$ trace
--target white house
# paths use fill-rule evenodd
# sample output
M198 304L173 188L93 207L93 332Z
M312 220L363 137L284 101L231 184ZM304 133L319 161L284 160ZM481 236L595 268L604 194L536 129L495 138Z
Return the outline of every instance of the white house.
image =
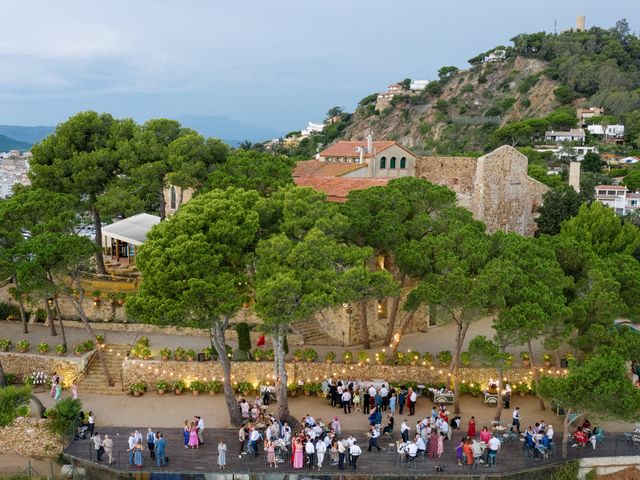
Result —
M602 125L589 125L588 124L587 129L591 135L598 136L604 136L605 134L605 127Z
M545 140L549 141L560 142L575 142L584 143L585 139L585 133L584 129L580 128L578 129L571 129L568 131L549 131L545 132Z
M320 133L323 131L324 127L324 123L320 123L308 122L308 125L306 129L302 130L301 131L301 135L304 136L308 136L314 133Z
M625 131L625 126L620 124L610 125L606 126L605 134L607 138L618 139L623 139Z
M542 153L547 152L551 152L559 159L574 159L577 161L582 161L587 153L598 153L598 149L593 146L586 146L582 145L570 147L558 145L559 146L543 146L535 149L537 151Z
M599 185L595 187L595 199L608 206L613 208L617 215L624 215L629 212L637 210L640 203L640 193L628 191L626 187L621 185Z
M497 49L499 50L495 50L484 57L484 62L500 62L506 59L506 50L502 49Z
M417 91L424 90L430 82L429 80L417 80L415 79L411 81L410 86L410 90L415 91Z

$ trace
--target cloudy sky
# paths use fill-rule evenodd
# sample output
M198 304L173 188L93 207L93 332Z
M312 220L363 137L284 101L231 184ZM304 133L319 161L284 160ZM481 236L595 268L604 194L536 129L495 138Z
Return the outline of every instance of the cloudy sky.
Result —
M225 115L235 119L284 131L301 128L309 120L321 120L328 109L336 104L351 110L359 99L405 77L433 79L440 66L452 64L464 68L467 58L507 41L519 32L553 31L555 19L560 30L574 26L576 14L586 14L588 26L611 27L619 17L627 17L632 30L640 30L640 2L636 0L517 0L416 0L400 2L368 0L238 0L231 2L211 0L111 0L102 2L82 0L2 0L0 38L0 124L54 125L79 110L94 109L143 121L148 118L187 115Z

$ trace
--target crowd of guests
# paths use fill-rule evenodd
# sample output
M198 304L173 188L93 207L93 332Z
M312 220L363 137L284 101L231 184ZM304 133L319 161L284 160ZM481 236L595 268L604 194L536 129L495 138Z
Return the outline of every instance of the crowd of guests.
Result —
M327 383L328 393L331 400L331 406L343 409L345 414L350 414L352 409L369 415L374 408L380 412L388 410L394 416L397 408L399 414L402 415L405 408L409 409L409 415L414 415L417 401L419 394L410 387L401 386L397 390L383 382L378 388L372 384L366 385L357 384L353 381L347 381L330 379Z

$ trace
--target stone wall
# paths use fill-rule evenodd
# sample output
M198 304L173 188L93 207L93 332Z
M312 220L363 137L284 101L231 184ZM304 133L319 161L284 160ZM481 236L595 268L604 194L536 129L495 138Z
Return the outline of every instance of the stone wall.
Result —
M445 382L448 378L448 368L436 366L386 365L328 364L320 362L311 363L299 362L288 362L286 368L290 383L299 382L321 382L332 376L336 378L365 381L382 380L392 382L416 382L426 384L436 384ZM157 381L161 379L169 382L181 379L188 385L192 380L206 381L222 379L222 371L217 361L195 362L125 360L122 366L123 383L125 390L133 383L144 382L149 388L153 389ZM274 381L274 362L253 362L232 362L232 378L234 382L250 382L255 385ZM479 383L486 386L489 379L497 377L497 370L486 368L461 368L461 379L468 383ZM513 382L531 382L531 369L518 367L507 370L504 377Z
M80 357L65 357L24 353L20 353L0 352L0 359L5 372L17 375L20 381L34 372L46 372L50 375L56 372L61 376L63 386L66 387L70 386L74 378L78 377L90 360L95 352L95 351L86 354Z
M12 424L0 429L0 454L11 454L42 458L46 457L55 458L58 454L62 452L62 444L60 438L55 434L49 431L46 427L48 420L44 419L36 419L32 418L18 417Z
M534 221L537 209L542 203L542 197L548 190L547 186L527 176L528 160L525 156L510 146L503 146L479 158L455 157L422 157L417 160L416 175L433 183L446 186L456 192L458 204L470 210L475 219L485 222L490 233L500 230L530 236L535 233L537 226Z

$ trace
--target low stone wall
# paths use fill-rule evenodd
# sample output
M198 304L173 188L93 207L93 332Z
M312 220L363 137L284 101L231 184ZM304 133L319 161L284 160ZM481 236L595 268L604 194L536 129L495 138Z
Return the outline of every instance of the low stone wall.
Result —
M12 424L0 429L0 454L12 454L36 457L44 457L55 458L62 450L62 445L59 437L48 430L46 427L48 420L44 419L36 419L32 418L18 417Z
M95 351L86 354L80 357L61 357L57 356L22 353L0 352L0 358L5 372L17 375L21 381L34 372L46 372L50 375L56 372L61 376L63 386L66 387L70 386L73 379L77 377L83 370L95 352Z
M448 369L428 366L358 365L292 362L285 365L290 382L321 382L332 376L341 379L368 381L379 380L390 382L416 382L426 384L444 383L448 378ZM122 373L124 389L128 389L132 383L143 382L152 389L158 380L173 381L181 379L188 385L192 380L207 381L222 378L222 371L217 361L199 362L165 361L153 360L124 360ZM237 382L249 382L255 385L274 380L274 362L252 362L232 362L232 379ZM487 386L489 378L497 378L497 370L488 368L461 368L461 379L467 383L477 383ZM505 374L505 378L514 383L531 382L531 370L527 368L511 368Z

